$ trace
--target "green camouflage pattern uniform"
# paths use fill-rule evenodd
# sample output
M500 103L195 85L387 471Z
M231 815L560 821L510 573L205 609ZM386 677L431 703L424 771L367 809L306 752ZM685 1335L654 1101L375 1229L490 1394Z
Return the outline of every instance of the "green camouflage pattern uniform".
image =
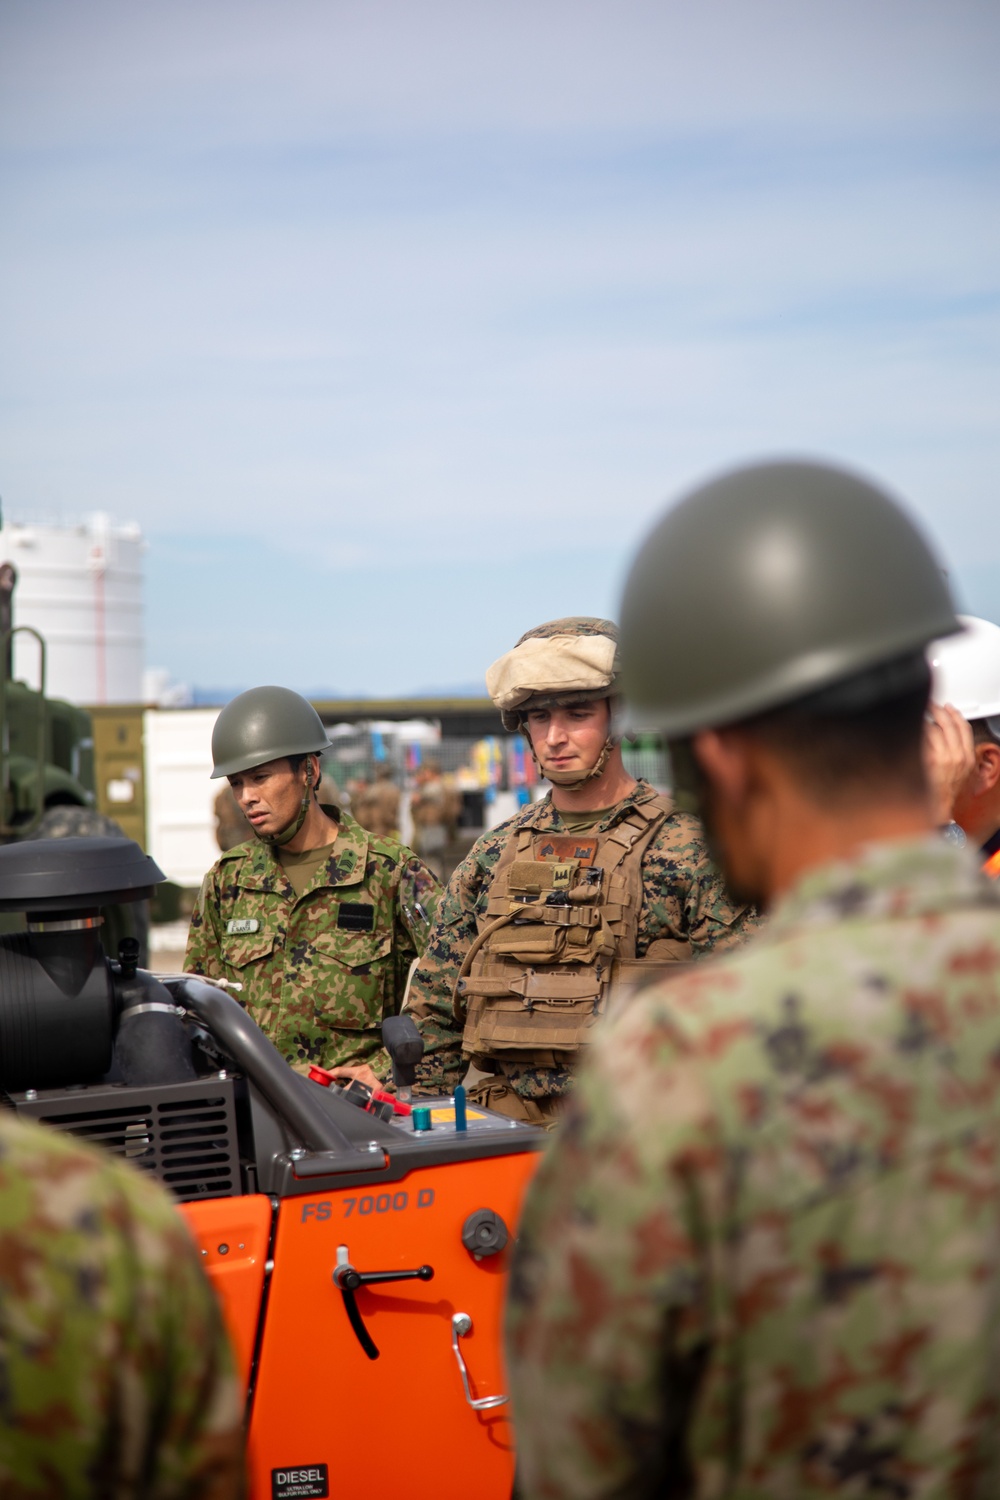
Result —
M596 1040L554 1142L529 1193L513 1270L508 1322L510 1365L524 1500L697 1496L701 1500L812 1500L821 1496L983 1500L1000 1492L1000 891L980 876L967 852L924 839L869 845L853 860L813 870L779 901L759 936L743 951L644 992Z
M243 984L236 996L291 1064L324 1066L389 1061L381 1049L380 1022L400 1008L411 963L422 951L440 890L437 880L415 855L397 840L370 835L347 814L324 807L341 825L328 861L319 867L302 895L297 897L273 851L256 838L224 853L205 878L192 916L185 958L185 971Z
M465 1008L454 990L465 955L477 936L477 920L486 910L492 873L510 837L520 828L559 832L565 827L549 795L484 834L454 872L442 898L424 956L413 975L407 1006L423 1036L426 1051L417 1072L417 1087L424 1093L450 1092L461 1079L471 1060L461 1050ZM690 943L694 958L738 944L757 925L753 910L732 903L708 854L699 820L678 810L667 817L643 855L642 870L644 900L638 926L636 952L641 959L653 942L662 939ZM571 1077L569 1068L532 1067L506 1060L477 1058L477 1067L502 1073L509 1086L524 1100L548 1099L567 1093ZM641 779L629 795L609 811L593 832L604 831L622 821L635 805L650 801L656 794L650 785Z
M134 1169L47 1127L29 1125L8 1114L0 1115L0 1493L8 1500L229 1500L243 1493L243 1399L219 1308L185 1224L163 1188Z

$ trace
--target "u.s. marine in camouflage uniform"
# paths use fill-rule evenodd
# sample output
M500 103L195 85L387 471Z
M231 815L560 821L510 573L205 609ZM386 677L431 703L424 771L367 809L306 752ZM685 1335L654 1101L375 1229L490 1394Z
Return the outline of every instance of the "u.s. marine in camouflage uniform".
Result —
M163 1188L134 1169L50 1128L26 1124L0 1111L0 1493L9 1500L235 1500L243 1494L243 1396L217 1302L185 1225Z
M709 859L699 822L626 772L610 723L610 700L617 679L616 628L610 621L573 616L531 630L487 674L487 685L509 729L522 728L553 791L479 839L446 888L424 957L413 975L407 1006L426 1042L417 1085L428 1092L451 1089L471 1063L490 1077L473 1085L472 1098L504 1113L537 1122L549 1120L569 1088L573 1059L616 994L662 969L738 944L756 922L752 910L731 901Z
M185 959L186 971L243 985L237 996L292 1066L315 1064L330 1068L382 1059L380 1029L383 1018L399 1011L411 963L421 953L440 889L436 879L411 851L395 839L372 836L336 807L318 804L314 790L319 774L316 752L327 744L321 721L306 701L282 688L263 688L238 696L220 714L213 735L214 775L227 775L257 837L224 853L205 878L192 917Z
M820 466L777 464L723 478L669 512L632 568L624 603L625 689L646 721L669 736L682 790L700 799L730 880L763 901L769 917L754 943L666 986L650 986L594 1040L557 1137L529 1191L512 1272L507 1349L524 1500L604 1500L659 1496L785 1500L872 1496L980 1500L1000 1494L1000 1259L996 1254L1000 1173L1000 893L934 832L920 753L929 677L922 646L956 626L940 570L907 519L871 486ZM674 665L658 649L697 598L712 612L716 655Z

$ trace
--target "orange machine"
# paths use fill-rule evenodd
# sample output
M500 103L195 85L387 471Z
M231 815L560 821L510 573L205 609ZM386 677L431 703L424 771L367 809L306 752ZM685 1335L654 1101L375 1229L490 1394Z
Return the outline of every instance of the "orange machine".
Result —
M479 1500L509 1500L513 1478L513 1442L501 1352L501 1319L512 1228L537 1157L528 1132L484 1111L469 1111L467 1141L482 1152L455 1159L454 1106L433 1100L433 1130L418 1146L422 1164L407 1168L404 1150L389 1152L384 1169L346 1187L326 1178L321 1187L274 1198L260 1194L187 1203L184 1207L224 1306L250 1399L249 1458L252 1497L321 1496L399 1488L414 1500L438 1500L469 1483ZM403 1147L414 1144L412 1126L399 1124ZM518 1149L490 1155L500 1142L516 1142Z
M0 1063L0 1085L17 1111L98 1142L159 1176L180 1199L222 1303L247 1391L248 1449L252 1500L284 1500L397 1489L411 1500L436 1500L472 1487L478 1500L509 1500L513 1481L513 1442L502 1358L502 1308L512 1237L544 1133L479 1108L465 1108L464 1094L401 1106L354 1086L342 1091L318 1068L310 1080L293 1071L237 1002L221 989L191 977L161 980L124 962L110 966L96 947L80 954L81 987L71 1009L61 991L47 997L45 968L13 947L0 959L21 965L36 990L36 1033L17 1049L17 1029ZM396 1016L385 1023L412 1048L421 1044L411 1021ZM85 1039L94 1051L88 1081L79 1059ZM109 1043L114 1064L107 1071L97 1050Z

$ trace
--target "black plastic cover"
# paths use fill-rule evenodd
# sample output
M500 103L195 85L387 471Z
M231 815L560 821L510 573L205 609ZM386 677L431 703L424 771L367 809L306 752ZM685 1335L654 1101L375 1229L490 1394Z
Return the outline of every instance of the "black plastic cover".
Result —
M508 1244L509 1232L503 1217L491 1209L483 1208L471 1213L464 1222L462 1233L462 1243L476 1260L499 1253Z
M118 903L148 899L154 886L167 879L157 865L133 840L105 837L75 837L26 841L0 847L0 911L67 914Z

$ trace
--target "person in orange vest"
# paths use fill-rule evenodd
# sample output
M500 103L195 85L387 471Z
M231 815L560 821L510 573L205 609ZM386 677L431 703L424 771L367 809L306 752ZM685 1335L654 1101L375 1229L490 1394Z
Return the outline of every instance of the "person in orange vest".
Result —
M933 672L933 713L941 752L936 763L941 766L949 759L945 743L956 739L955 711L967 725L968 769L951 795L950 819L970 842L980 846L985 874L1000 880L1000 626L973 616L958 616L965 629L961 634L933 643L928 652ZM934 774L935 757L931 755L931 783L940 786L947 773ZM950 756L952 764L958 764L958 756Z

